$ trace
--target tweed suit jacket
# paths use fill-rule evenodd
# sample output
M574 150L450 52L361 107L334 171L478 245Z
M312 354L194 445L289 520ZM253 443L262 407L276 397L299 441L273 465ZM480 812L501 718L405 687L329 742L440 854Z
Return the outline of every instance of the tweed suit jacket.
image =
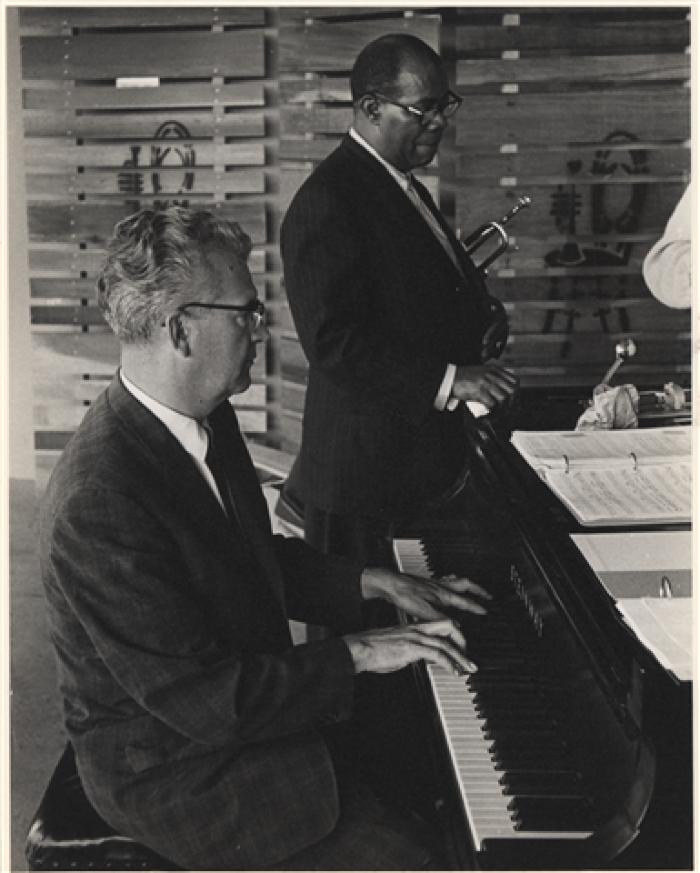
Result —
M361 627L359 569L354 563L317 555L302 541L272 536L266 505L231 406L225 402L210 417L224 450L228 476L245 531L232 525L188 454L162 423L125 390L118 377L91 408L54 470L41 510L40 553L67 728L86 793L98 811L115 829L144 843L188 870L266 868L328 834L337 822L338 800L332 763L318 727L350 717L353 703L354 667L346 645L338 638L292 647L287 618L330 624L343 632Z
M483 335L490 322L487 293L480 275L433 203L433 211L459 256L463 277L424 220L391 175L364 148L347 136L336 150L317 167L295 195L280 230L287 297L309 368L300 454L304 501L330 512L390 519L415 511L451 487L465 465L466 447L462 415L435 411L434 402L448 364L479 364Z

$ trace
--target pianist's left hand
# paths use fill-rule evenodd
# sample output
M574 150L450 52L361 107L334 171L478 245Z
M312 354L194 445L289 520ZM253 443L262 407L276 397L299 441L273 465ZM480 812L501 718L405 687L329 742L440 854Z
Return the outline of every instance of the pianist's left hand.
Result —
M491 600L491 595L483 588L467 578L450 575L434 579L402 574L382 568L366 568L363 572L361 579L362 592L364 599L381 598L390 602L410 615L420 620L429 621L442 619L448 617L448 612L465 611L481 615L487 612L481 601Z

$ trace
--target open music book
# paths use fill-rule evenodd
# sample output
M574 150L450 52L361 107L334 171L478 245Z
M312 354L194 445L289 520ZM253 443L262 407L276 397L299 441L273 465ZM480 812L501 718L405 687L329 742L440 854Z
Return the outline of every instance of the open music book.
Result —
M643 645L653 653L661 664L681 680L692 679L694 603L692 597L692 533L687 530L654 530L648 531L581 533L571 534L572 538L608 592L616 601L618 610Z
M584 526L617 526L635 524L689 523L691 518L692 485L691 440L691 426L619 430L563 431L515 431L512 436L512 444Z

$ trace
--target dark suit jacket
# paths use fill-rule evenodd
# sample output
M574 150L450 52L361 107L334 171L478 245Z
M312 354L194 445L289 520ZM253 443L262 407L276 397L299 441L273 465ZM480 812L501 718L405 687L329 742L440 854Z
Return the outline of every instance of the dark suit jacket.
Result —
M66 723L85 789L94 806L111 825L188 869L265 868L325 836L335 825L339 807L332 763L318 727L348 717L353 705L354 668L346 646L340 638L292 647L287 617L353 629L360 627L359 568L350 562L321 557L300 541L272 536L265 502L230 404L224 403L212 417L227 440L226 464L249 541L233 529L192 460L161 422L127 392L117 377L86 416L55 469L42 506L40 551L54 644L57 652Z
M281 241L286 289L299 337L310 366L304 416L301 456L304 500L326 511L388 519L417 509L449 488L465 464L465 438L461 413L436 412L433 405L448 363L479 364L482 338L490 320L487 295L482 279L436 208L435 214L458 251L466 280L462 277L426 223L388 172L349 136L304 182L293 200L282 224Z

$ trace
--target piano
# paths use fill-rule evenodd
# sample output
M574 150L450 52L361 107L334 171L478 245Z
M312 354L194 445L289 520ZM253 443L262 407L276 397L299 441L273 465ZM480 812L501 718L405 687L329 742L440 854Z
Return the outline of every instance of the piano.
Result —
M624 623L612 599L569 537L578 524L501 434L485 421L471 422L473 492L487 495L496 520L476 537L473 517L432 519L394 541L398 567L405 572L467 575L489 588L494 597L486 617L468 616L462 621L470 656L480 668L472 677L456 677L424 664L415 669L418 692L431 714L432 753L438 764L436 799L451 869L635 869L693 869L691 686L664 669Z

